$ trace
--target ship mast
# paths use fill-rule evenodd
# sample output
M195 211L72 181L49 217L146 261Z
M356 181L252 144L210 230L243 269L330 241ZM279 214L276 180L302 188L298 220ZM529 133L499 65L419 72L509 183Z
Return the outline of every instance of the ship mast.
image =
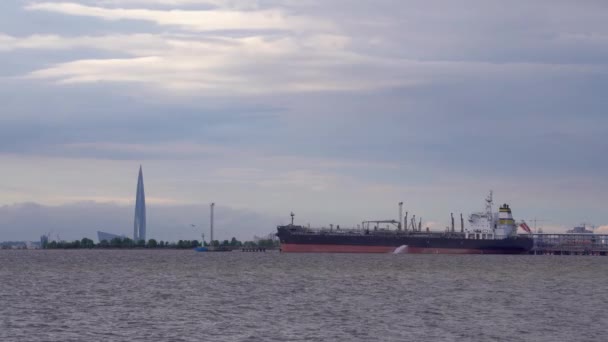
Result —
M403 222L403 202L399 202L399 220L398 229L399 231L402 230Z
M486 199L486 214L488 219L492 219L492 214L493 196L493 192L491 189L488 196Z
M454 216L452 212L451 215L451 232L454 233L455 229L455 225Z
M461 224L461 233L464 233L464 222L463 215L461 212L460 216Z

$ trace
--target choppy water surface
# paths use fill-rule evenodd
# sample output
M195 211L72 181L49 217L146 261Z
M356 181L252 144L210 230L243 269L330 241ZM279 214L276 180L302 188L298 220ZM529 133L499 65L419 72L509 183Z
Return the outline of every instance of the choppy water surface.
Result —
M0 251L0 341L604 341L608 340L608 257L543 256L353 255L254 253L197 253L190 251L117 251L69 250L65 251Z

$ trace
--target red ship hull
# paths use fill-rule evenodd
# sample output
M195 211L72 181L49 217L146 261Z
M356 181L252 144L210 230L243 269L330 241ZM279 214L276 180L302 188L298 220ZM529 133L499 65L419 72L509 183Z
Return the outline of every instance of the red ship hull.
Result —
M389 253L395 250L395 247L387 246L367 246L320 244L295 244L281 243L281 252L308 253Z

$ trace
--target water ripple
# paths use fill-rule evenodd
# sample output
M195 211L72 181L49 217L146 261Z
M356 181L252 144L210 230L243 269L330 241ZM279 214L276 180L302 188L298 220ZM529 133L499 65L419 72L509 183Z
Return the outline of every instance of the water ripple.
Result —
M190 251L141 251L56 250L52 251L0 251L0 341L371 341L603 341L608 331L605 310L608 305L608 263L601 257L517 256L377 255L346 255L251 253L197 253Z

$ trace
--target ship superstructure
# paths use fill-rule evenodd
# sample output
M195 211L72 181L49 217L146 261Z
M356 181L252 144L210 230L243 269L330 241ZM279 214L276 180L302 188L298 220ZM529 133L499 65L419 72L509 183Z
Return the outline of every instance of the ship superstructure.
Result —
M470 239L503 239L516 236L517 231L517 226L514 219L513 220L512 212L508 204L504 204L499 208L499 212L495 214L492 210L493 200L493 195L491 191L489 195L486 199L486 210L483 212L474 213L469 216L469 225L464 228L465 238Z

